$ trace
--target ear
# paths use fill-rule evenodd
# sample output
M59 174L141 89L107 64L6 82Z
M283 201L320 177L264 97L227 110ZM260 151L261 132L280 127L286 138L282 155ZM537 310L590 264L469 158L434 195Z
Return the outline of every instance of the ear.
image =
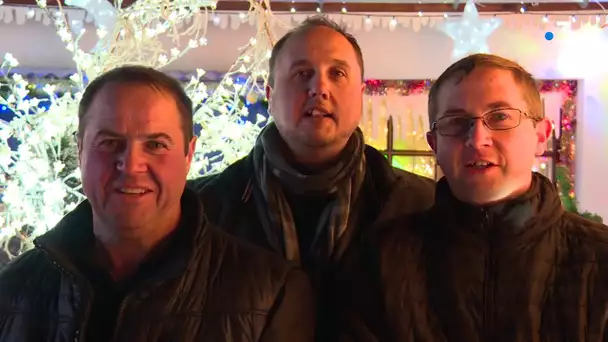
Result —
M193 156L196 146L197 137L195 136L193 136L191 140L188 144L188 152L186 156L187 169L189 170L191 162L192 162Z
M437 147L436 136L434 132L429 131L429 132L426 133L426 139L428 144L435 154L437 154Z
M83 144L81 134L80 134L76 132L75 134L75 138L77 141L77 151L79 164L81 164L82 150L82 146Z
M268 100L268 110L267 110L269 115L272 116L272 112L271 108L272 102L272 97L273 89L270 85L266 85L265 90L266 99Z
M366 89L366 84L364 80L361 85L361 91L362 95L364 94Z
M266 85L265 89L265 93L266 97L270 102L271 98L273 90L271 86L270 85Z
M537 139L536 154L538 156L542 155L546 150L548 141L552 135L553 127L552 123L547 118L543 118L542 120L537 122L535 127L535 131Z

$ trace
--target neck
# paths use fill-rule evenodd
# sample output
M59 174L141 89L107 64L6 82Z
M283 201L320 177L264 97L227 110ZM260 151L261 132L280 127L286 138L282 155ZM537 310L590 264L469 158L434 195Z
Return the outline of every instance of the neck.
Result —
M458 186L453 187L448 184L447 179L443 179L439 186L442 189L439 194L446 194L448 193L459 201L473 207L485 208L507 204L519 198L529 192L533 185L533 176L531 172L529 177L521 181L517 187L507 188L501 190L503 191L494 191L491 196L486 195L482 196L474 196L475 192L468 191L469 189Z
M179 211L176 216L166 220L161 224L152 227L148 226L144 228L124 227L109 226L98 220L94 220L94 233L96 237L95 255L98 263L104 267L116 282L130 276L136 272L139 266L150 253L155 248L173 232L178 226L180 216Z
M339 159L341 153L346 145L347 142L333 146L328 146L321 148L317 147L315 148L290 146L290 151L294 162L298 167L298 169L304 169L304 171L315 172L327 169Z

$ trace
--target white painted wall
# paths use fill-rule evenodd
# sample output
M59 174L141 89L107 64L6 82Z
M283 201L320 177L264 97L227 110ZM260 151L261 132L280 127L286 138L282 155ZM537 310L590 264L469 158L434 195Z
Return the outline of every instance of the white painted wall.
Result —
M551 42L544 39L544 31L536 26L501 27L488 39L491 52L517 61L532 72L535 77L545 79L582 79L579 89L576 174L576 192L582 209L598 213L608 220L608 67L608 28L602 30L553 31L556 36ZM451 62L452 40L433 28L423 27L417 32L411 29L400 27L393 31L382 29L374 29L368 32L362 29L354 32L362 47L365 59L366 77L381 79L419 79L436 78ZM0 23L0 55L10 51L24 67L47 70L72 69L71 59L51 27L30 20L26 25ZM201 68L220 71L227 70L238 55L238 47L243 46L254 33L254 28L243 24L238 30L220 28L211 25L208 34L209 45L192 53L166 69L185 71ZM90 36L84 40L84 46L91 46L95 43Z

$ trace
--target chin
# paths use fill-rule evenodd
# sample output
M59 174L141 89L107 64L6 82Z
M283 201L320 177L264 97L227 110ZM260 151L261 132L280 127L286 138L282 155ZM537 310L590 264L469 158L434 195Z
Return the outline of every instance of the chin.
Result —
M470 182L462 182L461 180L459 188L453 188L452 191L455 197L464 202L474 205L480 205L478 206L489 204L497 201L501 199L500 192L495 190L492 184L482 184L478 182L474 183Z
M142 216L148 216L140 214L136 215L134 213L121 213L123 214L118 214L114 216L112 220L114 225L123 229L138 229L145 226L150 224L145 218L144 220Z
M498 201L494 198L490 196L485 196L481 195L483 196L468 196L470 197L465 200L465 202L471 204L475 206L480 206L489 205Z
M319 147L319 148L331 145L333 144L335 140L334 136L332 136L325 134L317 134L313 133L311 134L307 134L304 136L302 136L301 141L306 145L310 147Z
M499 192L495 191L487 191L490 189L483 189L485 190L475 191L476 190L471 191L465 196L466 198L465 202L475 205L479 206L490 205L499 202L503 201L507 197Z

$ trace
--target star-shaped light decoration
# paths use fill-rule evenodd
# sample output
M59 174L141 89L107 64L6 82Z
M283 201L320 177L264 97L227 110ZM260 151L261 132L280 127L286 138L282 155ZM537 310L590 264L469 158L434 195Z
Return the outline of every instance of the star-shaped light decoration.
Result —
M488 53L489 49L485 40L501 25L501 20L497 18L485 19L480 18L473 0L467 0L462 17L458 19L448 20L437 27L454 40L454 47L452 55L453 60L459 59L467 55L475 53Z

